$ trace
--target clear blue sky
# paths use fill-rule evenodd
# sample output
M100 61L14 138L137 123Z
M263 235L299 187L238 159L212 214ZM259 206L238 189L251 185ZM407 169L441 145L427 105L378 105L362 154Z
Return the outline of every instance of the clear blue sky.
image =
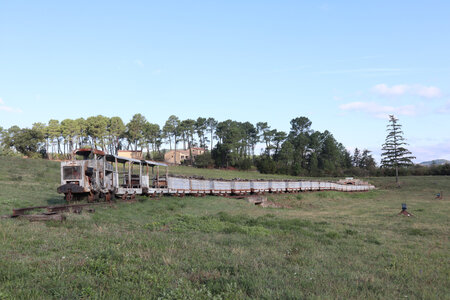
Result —
M417 162L434 158L450 158L450 1L140 1L0 1L0 126L5 128L15 125L27 128L35 122L46 122L52 118L59 119L85 117L99 114L122 117L126 123L134 113L142 113L150 121L162 125L172 113L183 119L201 116L252 122L267 121L273 128L288 131L290 119L304 115L312 120L314 129L322 131L327 129L350 150L356 147L369 149L378 157L385 135L386 115L393 112L399 119Z

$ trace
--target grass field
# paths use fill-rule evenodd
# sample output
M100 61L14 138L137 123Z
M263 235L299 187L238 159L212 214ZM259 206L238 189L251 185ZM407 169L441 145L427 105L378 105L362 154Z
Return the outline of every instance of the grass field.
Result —
M270 200L290 208L260 208L241 200L216 197L167 197L156 200L143 198L137 203L119 203L112 207L96 207L96 213L70 214L65 222L31 223L25 220L0 219L0 299L31 298L92 298L229 299L250 298L281 299L316 298L385 298L416 298L439 299L450 298L449 221L450 177L406 177L401 179L402 187L397 188L392 178L369 178L378 190L365 193L320 192L269 196ZM59 179L59 164L54 162L0 157L0 215L11 213L13 207L61 203L63 198L55 192ZM252 172L205 170L178 167L170 169L172 173L221 178L269 178ZM404 202L414 217L396 216ZM445 200L435 200L434 195L442 190Z

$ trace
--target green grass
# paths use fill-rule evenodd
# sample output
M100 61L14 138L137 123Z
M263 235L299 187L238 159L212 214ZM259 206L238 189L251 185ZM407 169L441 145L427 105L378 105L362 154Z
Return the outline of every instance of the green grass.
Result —
M397 188L393 178L369 178L379 189L366 193L350 193L328 192L268 195L269 200L290 208L263 208L249 204L244 200L215 197L165 197L155 200L143 198L137 203L118 203L112 207L96 207L96 213L69 214L66 222L31 223L24 220L0 219L0 299L21 298L101 298L108 299L131 298L191 299L288 298L423 298L448 299L450 271L449 260L449 199L435 200L434 195L442 190L444 197L450 194L450 177L403 177L401 188ZM62 197L55 192L59 179L59 164L47 161L0 158L0 214L10 213L13 207L62 202ZM260 178L256 172L201 170L200 175L219 178ZM407 203L408 209L415 216L409 218L396 215L401 210L401 203ZM197 170L185 167L176 167L172 172L194 175Z

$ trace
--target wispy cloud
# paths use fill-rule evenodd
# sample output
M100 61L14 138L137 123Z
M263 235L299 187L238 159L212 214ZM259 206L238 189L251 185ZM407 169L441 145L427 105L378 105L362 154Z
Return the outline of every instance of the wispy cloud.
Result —
M381 118L385 119L388 118L389 114L402 115L413 116L417 114L417 110L415 105L393 106L383 105L373 102L362 102L356 101L358 102L352 102L340 105L339 108L345 111L352 111L363 112L373 116L377 118Z
M393 97L398 96L409 95L418 96L429 99L434 98L438 98L442 96L442 91L438 88L433 86L415 85L410 85L404 84L389 86L385 84L378 84L373 87L372 90L374 93L383 96L389 96Z
M263 74L267 74L282 73L291 72L300 71L309 68L309 66L298 66L300 67L288 68L284 68L274 69L269 71L265 71L261 73Z
M331 9L331 5L330 7L329 3L323 3L318 6L319 10L324 11L329 11Z
M14 113L21 113L22 111L21 109L15 108L14 108L10 106L5 105L5 103L1 97L0 100L0 111L4 111Z
M133 61L134 64L141 68L145 67L144 66L144 64L142 60L136 59Z
M428 143L424 145L420 145L412 144L408 149L418 158L415 160L417 163L421 162L436 159L446 159L450 160L450 151L447 149L450 149L450 141L448 139L438 143Z
M438 113L449 114L450 114L450 100L448 100L445 104L438 108L437 111Z
M361 68L357 69L345 69L331 70L327 70L316 72L316 74L326 75L333 74L362 74L391 73L399 73L407 71L406 69L396 68Z

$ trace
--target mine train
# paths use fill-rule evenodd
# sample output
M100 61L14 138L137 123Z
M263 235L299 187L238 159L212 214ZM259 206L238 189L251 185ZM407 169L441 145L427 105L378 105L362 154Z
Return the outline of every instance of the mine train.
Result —
M109 201L114 197L121 197L122 199L133 198L137 195L155 196L160 195L193 195L197 196L208 195L234 195L315 191L330 190L348 192L369 191L375 187L367 183L351 180L337 182L305 180L242 180L238 179L232 180L192 178L169 176L167 164L149 160L144 160L122 157L106 153L96 149L79 149L74 152L73 160L61 162L61 185L57 188L57 192L63 194L68 202L85 198L90 202L100 199ZM161 172L160 167L166 168Z

